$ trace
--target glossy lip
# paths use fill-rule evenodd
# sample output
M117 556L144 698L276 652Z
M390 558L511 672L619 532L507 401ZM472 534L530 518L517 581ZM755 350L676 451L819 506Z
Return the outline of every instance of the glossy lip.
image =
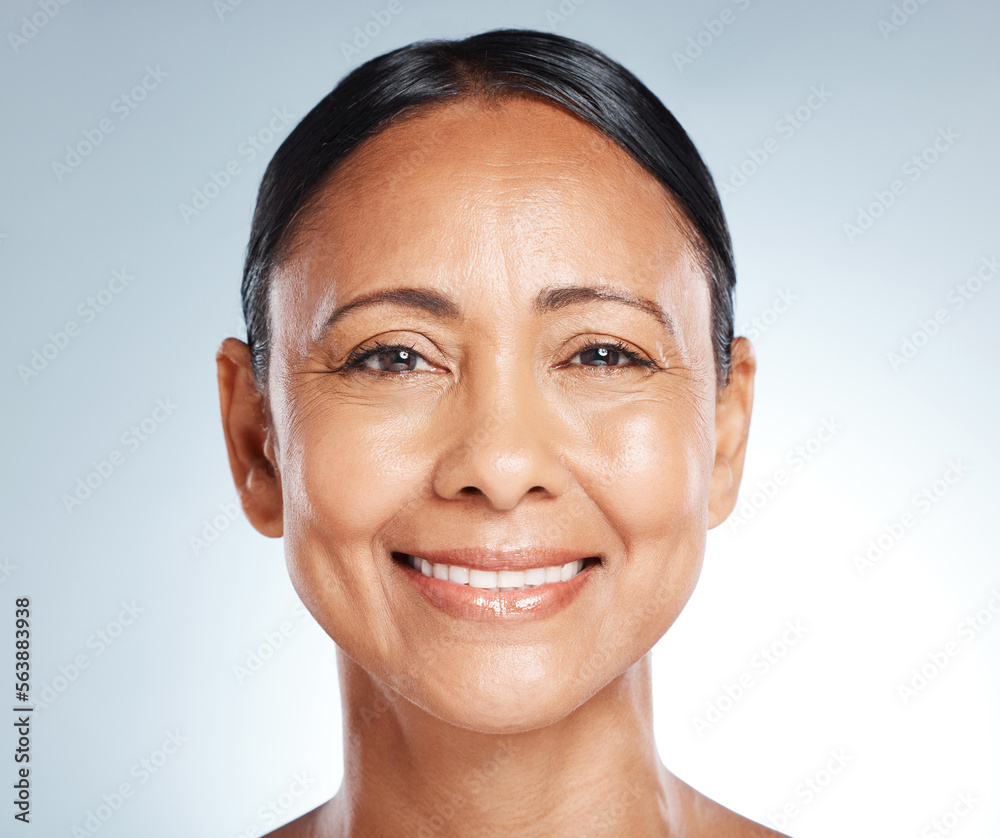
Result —
M393 559L392 563L417 590L435 607L449 614L466 620L516 622L546 617L569 605L589 582L600 562L588 561L580 572L570 580L550 583L520 590L496 592L423 575L404 562ZM542 566L537 559L538 551L532 551L534 563L517 566L495 564L491 568L480 564L467 566L484 569L523 569ZM576 553L565 560L572 561L578 558L595 559L593 555L584 557ZM443 563L461 564L454 557L450 563L440 558ZM413 553L422 558L433 561L430 556ZM559 562L548 560L549 565Z
M395 551L425 559L434 564L440 563L461 566L482 571L497 571L502 570L521 571L534 568L562 565L578 559L600 558L600 554L567 548L549 547L540 547L508 548L500 550L492 550L481 547L463 547L441 550L423 550L419 549Z

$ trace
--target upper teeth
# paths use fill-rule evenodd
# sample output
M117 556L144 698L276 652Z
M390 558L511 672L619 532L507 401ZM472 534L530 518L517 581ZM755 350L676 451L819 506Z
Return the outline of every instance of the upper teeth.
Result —
M405 555L406 561L416 570L420 571L423 575L483 589L497 590L510 590L569 580L579 573L582 569L584 561L580 559L568 562L563 565L533 568L521 571L508 570L488 571L441 563L432 563L425 559L410 555Z

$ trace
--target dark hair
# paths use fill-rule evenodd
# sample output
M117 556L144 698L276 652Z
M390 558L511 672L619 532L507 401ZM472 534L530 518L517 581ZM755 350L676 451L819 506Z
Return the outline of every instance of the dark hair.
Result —
M528 97L565 109L615 142L660 182L683 214L710 284L714 356L719 387L728 384L733 323L734 266L731 241L719 196L707 168L686 132L660 100L629 71L593 47L569 38L533 30L497 29L460 40L422 40L372 59L351 71L302 120L280 146L267 167L260 187L244 267L242 299L255 380L265 390L269 357L268 293L273 270L288 255L290 243L333 173L360 144L394 122L429 107L470 97L493 103L505 97Z

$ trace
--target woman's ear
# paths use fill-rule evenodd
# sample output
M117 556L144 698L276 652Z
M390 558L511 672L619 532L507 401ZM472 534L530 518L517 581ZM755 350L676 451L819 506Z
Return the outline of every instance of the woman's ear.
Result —
M752 344L745 337L736 337L731 344L730 380L727 386L717 394L715 432L716 442L715 462L710 484L708 525L710 529L723 522L730 514L735 506L742 475L753 402L753 389L756 361Z
M231 470L243 510L251 524L262 534L271 537L280 537L283 533L283 513L280 475L264 397L254 381L249 346L236 338L226 338L216 355L221 416Z

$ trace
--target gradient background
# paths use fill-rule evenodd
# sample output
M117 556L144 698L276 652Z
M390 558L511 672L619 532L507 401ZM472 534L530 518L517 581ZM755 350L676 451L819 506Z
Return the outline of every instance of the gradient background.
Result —
M16 834L130 836L252 836L291 819L333 795L343 774L334 645L300 606L285 572L281 543L260 536L237 514L218 415L214 352L225 335L243 336L238 289L255 193L266 163L293 125L263 135L276 107L299 120L351 67L419 37L462 36L501 25L548 29L590 42L633 70L679 117L724 190L738 264L737 331L754 337L760 365L741 516L711 532L702 580L686 611L655 650L657 742L667 767L711 797L763 823L793 803L794 818L771 821L796 837L923 835L969 791L980 802L948 832L968 838L1000 835L1000 562L996 548L998 279L968 280L1000 253L997 162L1000 7L985 0L811 3L753 0L654 3L619 0L485 3L401 0L384 27L373 17L387 2L70 2L49 19L40 2L7 1L0 14L3 130L0 229L5 457L0 596L0 658L13 674L14 597L32 597L33 821ZM68 512L62 497L116 448L125 460L83 504ZM908 702L896 688L950 641L961 653ZM908 510L916 522L864 573L854 559ZM179 209L233 159L241 169L199 215L185 219ZM115 127L68 175L52 168L104 118ZM757 654L780 638L789 620L801 622L806 634L766 673ZM860 236L845 230L896 178L906 187ZM72 320L80 330L34 377L18 371ZM144 80L147 64L167 74L125 118L115 100ZM948 318L904 365L889 362L940 308ZM968 470L923 512L913 497L943 478L952 459ZM13 727L0 721L0 784L15 782ZM955 138L915 180L911 160L949 129ZM117 269L135 278L98 313L90 306ZM125 781L135 791L106 822L105 800ZM145 419L156 431L127 449L121 436ZM751 169L769 137L773 153L741 184L732 173ZM148 422L159 398L177 406L161 425ZM187 741L164 761L160 748L170 732ZM821 774L833 751L848 763L836 777ZM250 135L265 147L252 161L239 150ZM344 50L367 24L373 35L349 56ZM734 701L732 686L747 672L754 684ZM817 110L807 104L812 87L831 93ZM711 704L717 709L712 728L695 730ZM804 106L798 129L780 121ZM796 466L795 446L805 446L811 459ZM123 602L142 612L123 625ZM802 784L811 779L823 786L811 799ZM767 496L778 469L788 480ZM982 631L958 629L971 616Z

